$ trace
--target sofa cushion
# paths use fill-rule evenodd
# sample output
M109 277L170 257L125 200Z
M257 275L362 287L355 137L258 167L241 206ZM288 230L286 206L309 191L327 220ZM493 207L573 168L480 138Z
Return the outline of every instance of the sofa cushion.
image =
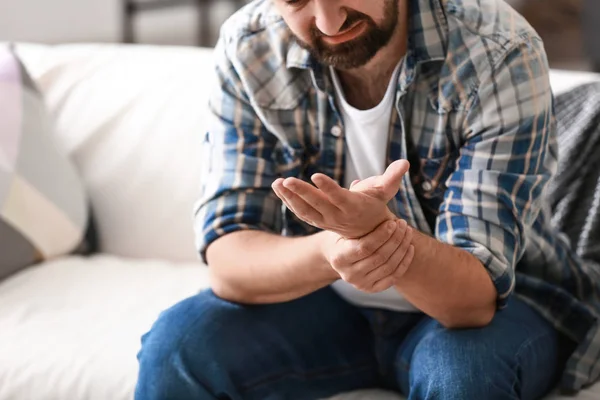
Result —
M43 99L18 59L8 48L0 46L0 253L0 280L10 274L33 263L69 253L78 247L84 238L88 214L83 186L75 169L66 156L57 149L53 141L53 123L44 106Z
M209 283L208 269L195 262L187 263L136 260L104 255L97 255L90 258L72 256L61 258L21 272L0 283L0 383L0 399L89 400L132 400L138 369L136 356L140 348L140 338L151 326L161 311L207 287ZM398 395L370 391L337 396L333 400L402 400ZM591 400L600 398L600 384L584 391L576 398L551 396L546 400Z
M193 203L199 198L202 161L201 146L206 128L206 112L209 86L215 82L211 52L203 49L142 46L92 45L66 45L53 47L19 44L16 50L45 95L48 107L57 118L57 132L59 144L74 159L91 199L101 251L117 255L139 258L156 258L183 261L197 261L192 224Z
M0 284L0 388L0 399L89 400L132 400L137 374L136 355L140 347L140 336L146 332L162 310L208 286L208 270L197 263L178 264L166 262L131 260L104 255L90 257L68 256L30 268L12 276Z

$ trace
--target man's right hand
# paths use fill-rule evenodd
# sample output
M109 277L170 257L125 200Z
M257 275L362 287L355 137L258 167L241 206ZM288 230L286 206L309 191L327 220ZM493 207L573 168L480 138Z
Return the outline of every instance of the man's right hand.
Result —
M394 285L396 281L402 277L410 265L414 255L414 248L411 244L412 236L412 230L404 220L389 220L379 225L373 232L357 239L346 239L333 232L323 232L330 240L323 241L322 251L326 259L341 279L351 284L359 290L369 293L376 293L386 290Z

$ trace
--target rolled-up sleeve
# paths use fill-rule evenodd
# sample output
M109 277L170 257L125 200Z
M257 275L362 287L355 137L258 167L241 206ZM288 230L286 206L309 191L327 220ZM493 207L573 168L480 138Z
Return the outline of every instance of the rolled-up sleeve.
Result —
M239 77L226 53L222 41L215 48L217 79L216 87L212 91L209 104L212 118L209 129L205 136L203 152L202 196L196 204L194 211L194 224L197 250L206 263L206 249L215 240L231 232L242 230L259 230L275 232L281 232L281 203L271 189L271 185L277 177L276 166L272 158L276 143L276 138L266 130L250 103Z
M544 190L556 167L556 151L552 93L550 87L547 61L540 40L534 39L515 47L491 68L490 74L482 79L465 112L463 140L455 170L446 181L447 190L437 219L436 234L438 239L470 252L480 260L490 274L498 293L498 307L503 309L514 288L516 265L524 254L526 233L536 221L541 209Z

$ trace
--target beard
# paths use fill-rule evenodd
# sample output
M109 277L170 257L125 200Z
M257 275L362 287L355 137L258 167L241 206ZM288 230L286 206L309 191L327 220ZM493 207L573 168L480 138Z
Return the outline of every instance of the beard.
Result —
M384 47L389 43L396 29L399 18L398 14L399 10L398 0L385 0L384 9L385 18L379 25L369 16L354 10L348 10L347 18L340 29L341 33L360 22L367 25L365 32L360 36L347 42L334 45L326 44L322 39L324 35L314 24L310 31L310 43L305 42L296 36L296 40L300 45L311 53L313 57L323 64L331 66L337 69L346 70L362 67L366 64Z

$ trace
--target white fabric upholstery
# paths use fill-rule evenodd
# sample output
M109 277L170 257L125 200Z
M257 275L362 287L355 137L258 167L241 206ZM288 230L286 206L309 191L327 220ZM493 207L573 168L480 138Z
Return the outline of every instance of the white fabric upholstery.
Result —
M15 400L43 399L48 400L131 400L137 373L136 357L141 338L162 310L208 286L207 270L198 262L194 249L191 218L192 206L198 195L201 170L200 146L206 122L206 96L213 76L209 49L81 45L50 47L20 44L17 50L46 96L47 102L58 123L58 143L71 154L85 181L97 220L104 254L87 259L76 257L63 258L27 270L0 283L0 399ZM560 91L575 84L599 78L595 76L554 72L553 86ZM397 395L366 392L335 397L335 400L395 400ZM582 394L576 400L600 399L600 384Z
M205 117L208 88L213 75L210 51L187 48L159 48L140 46L96 46L76 45L52 47L18 45L17 51L45 95L47 104L57 120L58 142L73 158L84 178L97 222L102 251L116 255L189 261L197 260L193 244L192 219L193 203L199 195L201 166L200 147L205 129Z
M197 263L178 263L127 259L106 255L99 255L88 259L77 257L62 258L24 271L0 284L0 400L28 400L32 399L55 400L132 400L138 367L136 357L140 344L140 338L150 327L162 310L208 286L208 270ZM398 395L376 391L364 391L336 397L330 400L397 400L402 398ZM600 384L592 390L584 391L576 400L600 399ZM562 397L551 397L556 400Z
M0 400L132 400L137 371L137 352L140 346L140 338L150 327L161 311L207 286L207 269L195 263L181 264L167 262L133 260L104 255L87 259L76 257L59 259L24 271L0 284Z

